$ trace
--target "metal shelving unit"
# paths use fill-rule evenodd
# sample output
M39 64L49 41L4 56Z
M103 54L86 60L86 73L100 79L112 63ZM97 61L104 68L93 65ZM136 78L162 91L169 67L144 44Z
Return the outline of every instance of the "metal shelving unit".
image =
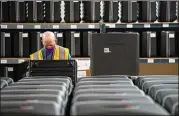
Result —
M25 30L42 30L44 29L49 30L47 29L54 30L89 30L98 29L102 31L100 32L106 32L106 29L146 29L171 29L178 30L179 26L178 22L167 22L163 23L1 23L1 30L22 30L22 29ZM178 58L140 58L140 63L178 63ZM17 64L25 61L30 59L24 58L1 58L0 61L1 64ZM78 58L77 57L78 61L83 61L84 59L84 58ZM90 60L89 58L85 59L86 60L84 61Z

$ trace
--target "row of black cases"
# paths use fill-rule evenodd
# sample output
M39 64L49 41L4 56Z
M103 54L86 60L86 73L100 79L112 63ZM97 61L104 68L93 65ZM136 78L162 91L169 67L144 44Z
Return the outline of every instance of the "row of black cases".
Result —
M82 21L87 23L94 22L100 22L98 21L102 20L105 22L119 22L117 21L126 22L137 22L135 21L144 22L153 22L157 20L160 22L172 22L176 20L177 20L177 13L179 18L179 7L177 11L176 12L177 6L177 2L175 1L162 1L158 2L158 4L154 1L142 1L138 2L132 1L122 1L121 4L121 16L119 20L119 2L111 1L104 1L104 10L103 8L104 13L104 17L101 17L101 11L100 2L98 1L83 1L83 17L80 17L81 13L80 7L81 3L80 1L65 1L65 9L64 14L65 14L64 18L62 18L61 11L62 2L60 1L28 1L22 2L12 1L8 1L6 2L0 2L1 10L2 17L0 18L2 22L55 22L78 23Z
M1 35L1 57L29 57L30 54L35 52L43 47L41 40L42 33L40 32L31 32L27 33L19 32L12 32L10 33L6 32L2 32ZM176 57L177 55L177 38L175 34L175 32L169 31L166 32L164 31L160 33L152 32L144 32L140 34L141 37L140 42L141 40L140 49L141 53L141 57ZM90 34L93 33L97 33L95 32L72 32L68 31L70 32L54 32L56 36L58 45L63 46L69 48L70 52L72 56L80 57L81 56L85 57L90 56Z
M41 49L43 46L41 42L42 33L40 32L31 32L27 33L19 32L10 32L12 33L6 32L1 32L1 39L0 43L1 47L0 46L1 52L1 57L29 57L30 54L36 52L36 51ZM56 36L58 45L63 46L69 48L70 52L72 56L90 56L90 52L89 48L90 44L90 34L93 33L97 33L95 32L62 32L54 32Z

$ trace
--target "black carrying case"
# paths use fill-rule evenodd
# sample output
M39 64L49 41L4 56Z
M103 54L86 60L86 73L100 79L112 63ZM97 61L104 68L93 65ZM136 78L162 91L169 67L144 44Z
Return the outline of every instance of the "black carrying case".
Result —
M157 57L157 43L156 32L144 32L142 33L141 44L141 56L144 57Z
M138 18L138 3L135 1L122 1L121 3L122 7L121 10L122 8L121 13L122 11L121 16L121 22L136 22Z
M87 23L93 23L91 22L95 23L99 22L101 17L100 16L100 2L98 1L83 1L84 7L84 22Z
M160 55L163 57L176 57L177 56L177 52L175 51L177 51L175 46L177 41L176 39L175 32L171 31L163 31L161 32L160 47Z
M65 1L65 22L68 23L79 23L80 21L80 2L78 1Z
M176 12L176 1L160 1L159 4L159 22L172 22L176 20L177 19Z
M104 1L104 22L113 22L114 23L118 21L118 3L119 5L118 1Z
M71 78L74 85L75 85L75 84L77 80L77 62L74 60L47 60L49 61L43 60L30 60L29 63L29 75L32 76L67 76Z
M142 22L153 22L157 20L156 11L156 1L140 1L139 4L139 21Z

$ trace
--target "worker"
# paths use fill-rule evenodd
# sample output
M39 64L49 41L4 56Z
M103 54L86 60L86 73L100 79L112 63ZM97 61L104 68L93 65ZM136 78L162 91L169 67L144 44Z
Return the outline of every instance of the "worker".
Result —
M33 60L70 60L71 58L71 56L69 52L69 49L67 48L61 47L63 46L56 45L56 38L54 33L49 31L47 31L43 33L42 36L42 43L44 47L36 52L30 55L30 59Z

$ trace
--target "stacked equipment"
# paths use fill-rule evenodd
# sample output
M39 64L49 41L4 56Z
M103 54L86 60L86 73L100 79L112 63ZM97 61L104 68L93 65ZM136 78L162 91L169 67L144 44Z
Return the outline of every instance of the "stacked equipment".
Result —
M1 79L1 89L13 83L14 83L13 79L8 77L0 77Z
M178 116L178 83L179 85L178 78L179 78L178 75L150 75L148 76L141 76L136 79L136 85L140 88L147 94L152 98L159 104L167 110L171 115L175 115Z
M168 115L167 111L154 102L150 97L145 95L143 91L137 88L139 87L134 86L132 81L126 76L110 75L112 76L106 75L104 76L100 76L82 77L79 79L74 91L71 106L71 115L126 115L124 114L131 115Z
M2 90L1 91L1 113L7 115L58 115L64 115L66 110L69 97L73 88L73 86L72 81L70 77L50 76L37 76L35 77L26 77L22 79L15 83L14 83L7 87Z

